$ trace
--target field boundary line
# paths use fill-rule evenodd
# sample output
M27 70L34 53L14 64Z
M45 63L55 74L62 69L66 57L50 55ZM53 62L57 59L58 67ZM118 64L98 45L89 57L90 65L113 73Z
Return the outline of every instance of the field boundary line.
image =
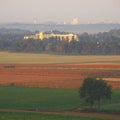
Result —
M100 118L98 117L103 118L116 120L119 120L120 119L120 115L113 114L101 113L88 113L79 111L73 112L75 111L70 112L72 111L63 111L59 112L51 111L46 111L32 110L25 110L11 109L0 109L0 112L8 113L12 112L10 113L34 113L45 114L60 115L70 115L81 116L85 116L89 117L93 118L91 117L96 118Z

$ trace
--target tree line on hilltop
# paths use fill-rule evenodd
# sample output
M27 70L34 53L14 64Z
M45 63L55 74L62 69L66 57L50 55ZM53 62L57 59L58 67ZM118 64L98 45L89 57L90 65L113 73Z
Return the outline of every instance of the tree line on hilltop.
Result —
M25 35L29 35L33 33L32 32L24 30L12 29L0 29L0 50L3 51L19 52L23 52L42 53L49 53L64 54L68 54L87 55L120 55L120 30L115 29L108 32L93 34L83 33L78 35L78 41L75 41L74 39L70 42L69 42L65 40L60 41L60 40L56 38L52 38L41 40L36 40L32 39L26 40L23 39Z

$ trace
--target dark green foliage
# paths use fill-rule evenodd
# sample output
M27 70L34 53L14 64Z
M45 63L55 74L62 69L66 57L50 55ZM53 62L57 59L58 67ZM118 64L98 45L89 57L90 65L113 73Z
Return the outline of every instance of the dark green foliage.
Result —
M96 103L94 102L98 102L98 106L100 109L100 103L102 99L111 99L112 92L111 88L107 83L107 82L101 79L97 80L96 78L86 78L83 83L82 87L80 89L80 97L84 99L84 101L90 105L91 107Z
M28 31L13 29L0 29L0 50L5 50L15 52L27 52L42 53L51 53L64 54L68 54L87 55L120 55L120 30L112 30L109 32L100 33L96 34L92 34L92 35L87 33L79 34L78 37L79 41L72 40L71 42L65 41L64 40L62 41L56 38L53 38L45 39L41 41L40 39L36 40L31 39L29 40L25 40L23 39L25 35L28 35L35 34Z

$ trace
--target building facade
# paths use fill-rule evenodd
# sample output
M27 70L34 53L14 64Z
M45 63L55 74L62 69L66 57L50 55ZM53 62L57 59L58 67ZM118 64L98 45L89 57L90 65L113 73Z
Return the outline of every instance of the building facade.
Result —
M70 42L73 40L78 41L78 38L76 34L70 33L64 33L56 32L58 33L50 32L46 32L42 33L44 32L40 32L38 33L34 34L36 35L24 36L25 41L26 40L31 39L37 39L35 40L39 39L42 40L51 38L55 38L60 40L60 41L64 40Z

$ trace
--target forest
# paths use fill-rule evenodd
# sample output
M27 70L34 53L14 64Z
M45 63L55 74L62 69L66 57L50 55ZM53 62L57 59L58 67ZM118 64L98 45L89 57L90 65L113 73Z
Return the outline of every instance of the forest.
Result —
M108 32L101 32L93 34L83 33L77 35L78 37L78 41L75 41L74 39L70 42L69 42L65 40L60 41L59 39L53 38L52 38L41 40L40 39L36 40L32 39L26 40L23 39L25 35L30 35L36 33L31 31L16 29L9 29L1 28L0 31L0 51L18 52L36 53L49 53L56 54L75 55L120 55L120 29L115 29L111 30Z

